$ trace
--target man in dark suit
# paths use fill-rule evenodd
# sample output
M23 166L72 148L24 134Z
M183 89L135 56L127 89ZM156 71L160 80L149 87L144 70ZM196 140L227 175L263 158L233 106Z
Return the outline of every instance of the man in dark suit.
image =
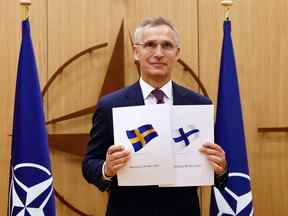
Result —
M111 216L177 216L200 215L199 203L197 193L197 187L167 187L163 188L156 186L142 186L129 187L118 186L117 181L117 172L125 165L132 155L119 144L114 144L113 132L112 107L121 107L162 103L178 105L188 105L211 104L209 99L178 85L171 80L171 75L172 69L178 60L180 51L178 34L173 25L163 17L153 17L147 19L135 30L134 37L134 58L139 63L141 71L141 79L132 85L102 97L97 104L97 109L93 117L93 126L90 133L91 139L88 145L82 168L84 176L88 182L94 184L102 191L109 191L110 193L106 215ZM206 155L214 168L216 179L216 185L221 187L225 181L226 165L225 153L219 145L211 143L205 143L199 151Z

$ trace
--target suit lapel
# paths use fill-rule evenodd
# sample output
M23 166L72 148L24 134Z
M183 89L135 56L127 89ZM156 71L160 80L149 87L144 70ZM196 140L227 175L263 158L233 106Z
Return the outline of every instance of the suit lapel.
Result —
M131 106L144 105L144 100L141 88L138 80L137 82L132 85L129 87L128 88L125 97L126 95L127 101L127 106Z
M184 93L182 89L181 91L181 88L174 82L172 82L173 99L173 105L182 105L186 104L185 101L186 101L185 98L186 98L185 95L185 91Z

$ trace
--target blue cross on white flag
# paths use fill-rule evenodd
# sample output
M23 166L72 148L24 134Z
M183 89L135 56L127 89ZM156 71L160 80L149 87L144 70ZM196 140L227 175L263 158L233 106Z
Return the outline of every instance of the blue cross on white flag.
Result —
M191 141L190 140L194 138L197 138L199 134L200 130L196 128L192 125L187 125L189 126L182 128L184 127L179 128L176 130L174 130L173 137L173 139L175 143L184 143L186 147L187 146L190 145Z
M47 134L43 110L42 101L35 59L30 32L29 22L28 19L23 21L22 26L22 41L20 51L16 87L13 127L13 133L11 154L10 171L9 203L8 208L8 216L56 216L55 207L53 185L53 181L50 164Z
M224 190L222 191L215 187L213 187L210 211L210 215L214 216L227 215L247 216L253 215L252 196L248 166L244 130L242 116L241 105L236 68L231 35L231 22L228 20L224 22L224 36L223 40L221 62L219 83L215 131L215 142L221 146L225 151L228 164L228 177L227 184Z

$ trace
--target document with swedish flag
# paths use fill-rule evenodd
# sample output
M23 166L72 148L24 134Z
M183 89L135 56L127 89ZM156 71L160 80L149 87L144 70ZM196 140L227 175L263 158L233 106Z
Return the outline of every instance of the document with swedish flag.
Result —
M175 184L176 176L174 166L174 156L173 147L171 144L172 137L171 133L171 106L163 104L159 105L143 106L138 106L118 108L113 108L113 119L114 139L114 143L122 145L131 152L132 156L126 167L120 170L117 175L118 179L118 184L122 186L152 185Z

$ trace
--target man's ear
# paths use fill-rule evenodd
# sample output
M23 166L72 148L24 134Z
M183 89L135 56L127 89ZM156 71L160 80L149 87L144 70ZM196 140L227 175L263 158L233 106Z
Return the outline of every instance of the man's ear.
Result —
M180 58L180 48L178 47L176 51L176 60L178 61Z
M137 47L135 46L133 46L133 53L134 59L135 61L139 61L139 51Z

